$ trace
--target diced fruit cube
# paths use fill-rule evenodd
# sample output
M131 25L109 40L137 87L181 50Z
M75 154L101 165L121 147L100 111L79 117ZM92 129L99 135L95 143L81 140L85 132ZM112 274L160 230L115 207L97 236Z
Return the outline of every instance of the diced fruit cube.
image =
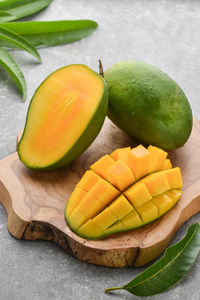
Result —
M67 216L69 217L74 209L77 207L83 198L87 193L86 191L81 188L80 188L77 186L72 193L70 198L67 204L66 211Z
M158 213L158 209L156 205L152 202L150 201L137 208L137 210L144 224L147 223L148 223L158 218L159 214Z
M151 174L147 176L139 182L143 182L146 186L152 196L156 196L160 194L169 190L170 188L167 178L166 174L162 172L159 172Z
M111 212L111 211L107 208L105 209L95 217L93 219L93 223L94 223L102 230L104 230L113 224L117 221L117 219Z
M127 163L128 165L131 169L136 179L138 179L148 174L148 169L150 156L150 152L144 147L141 145L139 145L127 153Z
M107 169L106 179L115 186L122 191L135 182L135 178L132 172L128 166L122 161L121 160L117 160L112 166Z
M108 208L115 217L119 220L132 211L133 207L132 206L126 198L122 195L119 196L119 197L108 206Z
M167 156L167 152L166 152L161 149L157 147L149 145L148 150L150 152L151 156L149 162L149 173L150 173L161 170L164 162L165 161Z
M172 167L171 161L168 159L166 159L163 164L161 170L165 170L173 168Z
M120 221L127 230L132 229L139 227L143 225L142 221L135 209L133 209L129 214L120 220Z
M120 193L116 188L106 181L100 178L99 177L99 181L92 187L88 193L93 197L103 204L105 206L107 206L111 201L117 197Z
M183 186L181 174L180 168L177 167L175 168L163 171L166 175L170 186L170 189L181 189Z
M160 196L153 197L152 201L158 208L158 212L159 216L163 215L165 213L171 208L174 206L174 200L164 193L165 194L158 195Z
M110 154L110 155L113 159L117 161L119 159L125 162L126 164L127 162L127 154L129 150L130 152L131 148L129 147L125 147L127 148L123 148L117 149Z
M93 222L94 221L90 219L89 221L88 221L83 225L79 228L79 233L82 235L86 237L94 238L100 236L104 234L104 231L103 231Z
M124 193L128 199L133 205L133 206L138 207L142 205L148 201L152 199L152 197L147 188L145 184L143 183L138 182L132 186L127 190Z
M88 191L99 181L99 176L96 175L93 171L89 170L87 171L86 171L84 175L82 177L80 181L78 182L77 187L80 187L85 190Z
M114 164L114 160L108 155L105 155L101 158L91 166L91 169L98 175L104 178L105 179L106 179L107 171L107 169L113 165Z

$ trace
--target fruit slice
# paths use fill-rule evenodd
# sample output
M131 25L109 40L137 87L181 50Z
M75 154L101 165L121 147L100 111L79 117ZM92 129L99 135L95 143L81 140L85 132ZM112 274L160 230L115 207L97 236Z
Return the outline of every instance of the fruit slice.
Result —
M125 190L126 188L135 182L135 178L131 170L124 162L119 159L113 165L107 169L106 175L106 179L114 185L121 191Z
M110 155L105 155L91 166L91 170L87 171L80 181L72 194L66 207L65 215L70 228L79 235L91 239L97 239L111 234L133 229L142 226L155 220L164 214L173 207L181 196L182 181L180 168L171 168L171 162L166 157L166 152L153 146L149 146L148 150L141 145L131 150L128 148L117 149ZM136 182L133 172L138 180ZM163 171L156 171L161 169L164 167ZM172 169L165 169L168 167Z
M158 215L160 216L162 215L172 207L175 203L176 202L165 193L163 194L162 194L158 196L153 198L152 201L158 208Z
M22 138L18 146L18 153L19 157L24 164L30 168L35 169L54 169L70 163L86 149L96 137L101 128L107 112L107 88L105 83L101 76L84 65L69 65L58 70L48 76L36 91L31 101L28 111L25 127Z
M158 209L156 205L151 201L148 202L137 208L137 210L144 224L148 223L158 218Z
M163 171L164 174L166 174L169 184L171 189L181 189L183 186L181 174L180 168L177 167L175 168Z
M119 197L108 206L108 208L115 217L119 220L121 219L133 210L133 208L132 206L126 198L122 195L119 196Z
M80 188L77 186L72 193L69 200L68 199L67 208L67 216L69 217L74 209L78 206L83 198L87 193L86 191L81 188Z
M127 162L127 153L132 149L129 147L125 147L127 148L123 148L117 149L110 154L110 155L113 159L117 161L119 159L125 162L126 164Z
M152 196L156 196L164 192L169 190L170 188L170 186L166 175L163 170L163 172L160 172L154 173L145 177L144 179L140 180L140 182L143 182L146 186L149 191L149 192Z
M166 159L163 164L161 170L171 169L172 167L171 161L168 159Z
M149 161L149 173L150 173L161 170L166 160L167 154L167 152L166 152L161 149L157 147L153 146L150 145L148 148L149 153L150 151L151 157Z
M81 179L78 183L77 186L80 187L86 191L89 191L99 180L99 176L96 175L93 171L89 170L90 171L86 171L84 175L83 175Z
M148 201L152 199L152 196L144 183L140 182L137 182L136 184L132 186L127 190L124 193L127 198L132 204L134 207L138 207L142 205Z
M112 166L113 166L114 162L114 161L109 155L105 155L102 157L90 167L92 171L96 172L95 173L103 178L106 178L107 176L107 169Z
M139 145L127 153L127 163L128 165L131 169L136 179L138 179L144 176L149 173L148 167L149 165L149 161L151 156L149 151L144 147L141 145Z

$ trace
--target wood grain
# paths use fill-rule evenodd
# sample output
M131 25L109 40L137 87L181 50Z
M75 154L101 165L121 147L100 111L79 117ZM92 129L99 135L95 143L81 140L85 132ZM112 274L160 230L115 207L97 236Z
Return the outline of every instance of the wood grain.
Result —
M190 138L184 147L169 153L174 166L180 166L183 175L184 191L183 195L176 206L160 219L142 228L124 233L118 234L96 241L92 241L81 238L71 231L67 225L64 218L64 209L66 202L75 186L89 166L103 155L110 152L119 147L124 147L129 145L134 146L138 143L129 138L127 135L117 128L107 119L99 135L87 151L78 158L72 165L57 171L42 172L29 170L20 162L16 153L0 161L0 201L5 208L8 216L8 229L11 234L18 239L28 239L34 240L38 239L47 240L51 240L59 245L69 253L84 261L95 264L114 267L131 266L138 266L146 264L162 253L169 243L180 226L189 218L200 210L200 122L195 118L192 134Z

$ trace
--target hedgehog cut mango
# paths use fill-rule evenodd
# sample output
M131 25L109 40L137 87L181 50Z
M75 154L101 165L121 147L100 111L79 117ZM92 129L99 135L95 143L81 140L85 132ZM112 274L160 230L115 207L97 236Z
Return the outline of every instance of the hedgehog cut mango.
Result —
M73 231L80 236L89 239L98 239L116 233L134 229L145 225L159 218L174 206L180 198L182 193L182 180L180 168L173 168L166 152L154 146L149 146L147 149L141 145L132 149L129 147L116 150L109 155L104 155L87 170L75 188L67 203L65 211L65 216L68 224Z
M21 161L28 167L34 169L42 169L46 170L58 168L70 163L82 153L92 142L96 137L100 130L104 121L107 112L108 100L106 83L102 77L91 69L84 65L68 65L56 71L46 78L36 91L30 103L23 135L18 146L18 154Z

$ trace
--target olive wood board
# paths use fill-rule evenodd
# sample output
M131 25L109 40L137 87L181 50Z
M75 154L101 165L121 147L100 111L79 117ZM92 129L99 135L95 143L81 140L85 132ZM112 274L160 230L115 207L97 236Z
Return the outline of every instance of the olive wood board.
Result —
M67 225L64 216L64 210L67 200L75 186L89 166L106 153L111 153L114 149L130 145L132 147L137 145L138 143L134 141L107 119L99 135L89 148L71 165L56 171L34 171L27 169L19 160L16 152L0 161L0 201L5 208L8 218L8 229L11 235L18 239L37 240L50 240L56 243L69 253L83 261L95 264L113 267L134 266L141 266L151 261L163 252L172 239L176 232L183 223L200 210L200 121L194 118L194 122L192 134L186 144L182 148L169 152L169 156L174 166L179 166L182 172L184 188L183 195L177 204L167 213L156 221L141 228L123 233L116 234L106 238L94 241L81 238L71 231ZM19 142L20 136L17 137Z

